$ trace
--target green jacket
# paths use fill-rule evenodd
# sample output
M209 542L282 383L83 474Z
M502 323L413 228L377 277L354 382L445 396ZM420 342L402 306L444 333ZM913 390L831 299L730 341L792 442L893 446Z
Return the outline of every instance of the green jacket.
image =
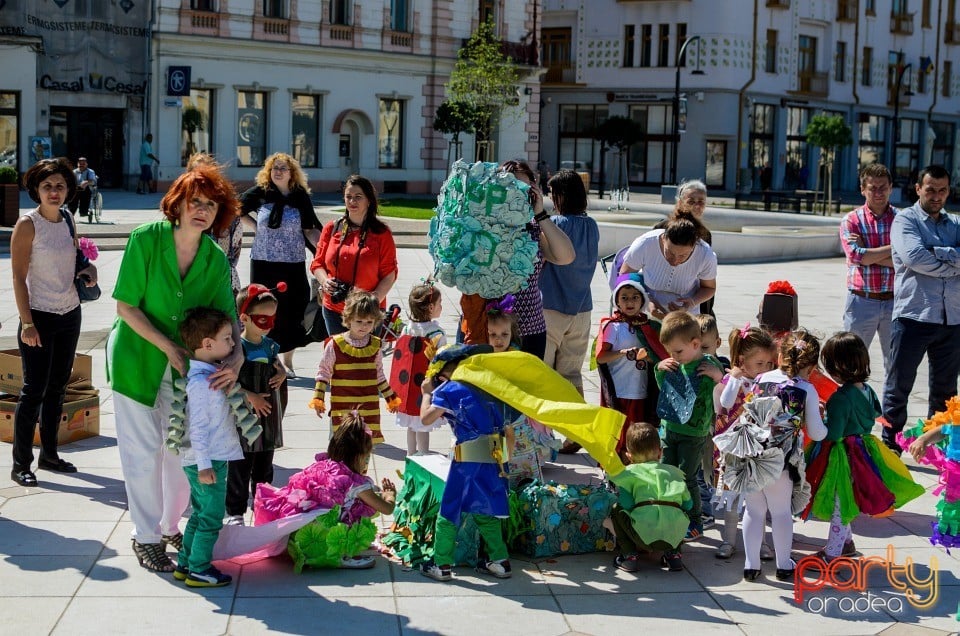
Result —
M172 224L166 219L141 226L132 232L126 246L112 298L142 310L155 328L178 344L183 344L177 330L187 310L200 306L215 307L236 320L236 307L232 292L229 263L224 253L210 236L203 236L196 256L185 277L181 279L177 263ZM164 353L139 335L118 315L114 322L107 346L107 377L113 391L148 406L154 406L168 360Z

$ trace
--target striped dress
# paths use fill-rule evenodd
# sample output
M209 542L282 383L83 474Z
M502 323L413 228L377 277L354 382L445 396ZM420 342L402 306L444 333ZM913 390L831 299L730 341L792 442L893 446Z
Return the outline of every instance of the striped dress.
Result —
M345 414L356 409L370 431L375 445L384 441L380 426L380 395L388 401L395 396L384 374L380 339L371 335L367 343L349 342L348 333L333 336L327 344L317 377L318 389L329 390L331 423L335 432Z

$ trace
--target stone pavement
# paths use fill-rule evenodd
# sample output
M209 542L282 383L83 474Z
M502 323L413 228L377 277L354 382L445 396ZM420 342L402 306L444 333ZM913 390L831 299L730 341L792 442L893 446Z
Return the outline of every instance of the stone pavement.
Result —
M890 545L897 564L912 557L918 578L937 572L938 600L927 609L914 609L878 567L867 576L869 596L827 589L808 594L802 606L794 602L792 585L777 582L768 563L761 578L749 584L742 580L742 548L729 562L713 558L720 529L707 530L702 539L684 547L685 572L668 574L651 559L633 576L614 569L611 552L533 561L514 559L514 578L500 582L458 567L453 583L437 583L384 558L369 571L310 571L297 576L285 557L243 565L226 562L222 567L236 578L231 587L198 591L139 567L130 547L130 525L117 450L112 396L104 377L104 342L116 311L110 299L122 252L103 252L98 262L104 299L85 305L80 350L94 357L94 382L101 390L101 436L62 447L63 456L80 467L75 476L39 471L40 488L28 489L0 481L0 624L2 633L22 634L359 634L556 635L572 633L606 635L646 630L768 635L783 627L796 634L928 634L956 632L960 585L958 555L931 547L927 539L936 499L930 492L887 519L860 518L854 524L857 546L865 555L885 558ZM767 282L780 278L790 279L800 294L801 323L826 336L839 329L844 292L844 268L841 258L789 263L721 266L716 307L723 334L752 320ZM284 421L286 447L275 455L280 484L326 446L329 427L306 407L321 346L314 344L297 353L289 411ZM409 289L433 268L426 250L400 249L400 277L389 301L402 303ZM9 255L0 257L0 348L15 348L16 312L12 297ZM378 448L370 466L377 479L403 469L404 433L385 420L387 443ZM795 525L795 552L801 556L822 547L828 524L812 521ZM144 209L108 210L104 219L128 226L156 218L156 197L141 197ZM598 480L600 474L583 454L561 461L568 481ZM593 281L595 327L609 308L609 292L599 267ZM444 287L443 325L453 335L457 309L457 292ZM922 370L909 410L914 417L925 413L925 374ZM917 480L930 489L937 483L934 473L907 460ZM0 445L0 478L5 478L11 466L9 445ZM431 447L438 452L449 447L449 434L443 430L431 437ZM585 369L588 400L598 399L596 375ZM247 255L241 260L241 278L248 279ZM879 345L871 353L879 360Z

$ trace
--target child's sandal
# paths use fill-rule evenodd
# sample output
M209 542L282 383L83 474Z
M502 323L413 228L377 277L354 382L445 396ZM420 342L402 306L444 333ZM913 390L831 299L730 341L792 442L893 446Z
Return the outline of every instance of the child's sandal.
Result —
M132 542L134 552L141 566L150 571L169 573L174 572L175 566L166 553L162 543L155 543L147 544L139 543L134 539Z

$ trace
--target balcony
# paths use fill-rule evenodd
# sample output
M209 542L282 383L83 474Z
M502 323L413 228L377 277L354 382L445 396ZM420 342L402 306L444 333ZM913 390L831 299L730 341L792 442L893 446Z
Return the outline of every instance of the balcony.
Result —
M330 25L329 29L330 39L335 41L346 42L352 42L354 30L352 26L348 25Z
M798 88L794 93L817 97L827 97L829 86L829 75L825 72L820 72L800 71L798 75Z
M255 25L255 29L258 39L273 41L289 42L290 26L290 20L283 18L275 18L255 16L254 21Z
M944 23L944 42L947 44L960 44L960 23L954 22L952 23Z
M559 84L570 84L575 83L576 73L571 63L567 62L553 65L547 67L547 71L543 79L544 83Z
M402 31L392 31L389 27L385 27L382 33L382 46L384 51L404 53L413 53L413 48L414 37L413 33Z
M912 35L914 31L914 14L898 13L891 13L890 26L890 32L893 34L908 35Z
M766 0L766 7L771 8L790 9L790 0Z
M534 42L511 42L505 41L501 43L501 53L510 59L515 64L534 67L539 66L539 53L538 48ZM468 43L469 39L461 39L461 47L466 47Z
M857 12L858 6L857 0L838 0L837 15L837 21L844 22L856 22L858 16Z
M211 11L206 11L185 9L181 9L179 14L180 20L180 31L183 33L188 33L196 35L218 36L220 31L219 14Z

